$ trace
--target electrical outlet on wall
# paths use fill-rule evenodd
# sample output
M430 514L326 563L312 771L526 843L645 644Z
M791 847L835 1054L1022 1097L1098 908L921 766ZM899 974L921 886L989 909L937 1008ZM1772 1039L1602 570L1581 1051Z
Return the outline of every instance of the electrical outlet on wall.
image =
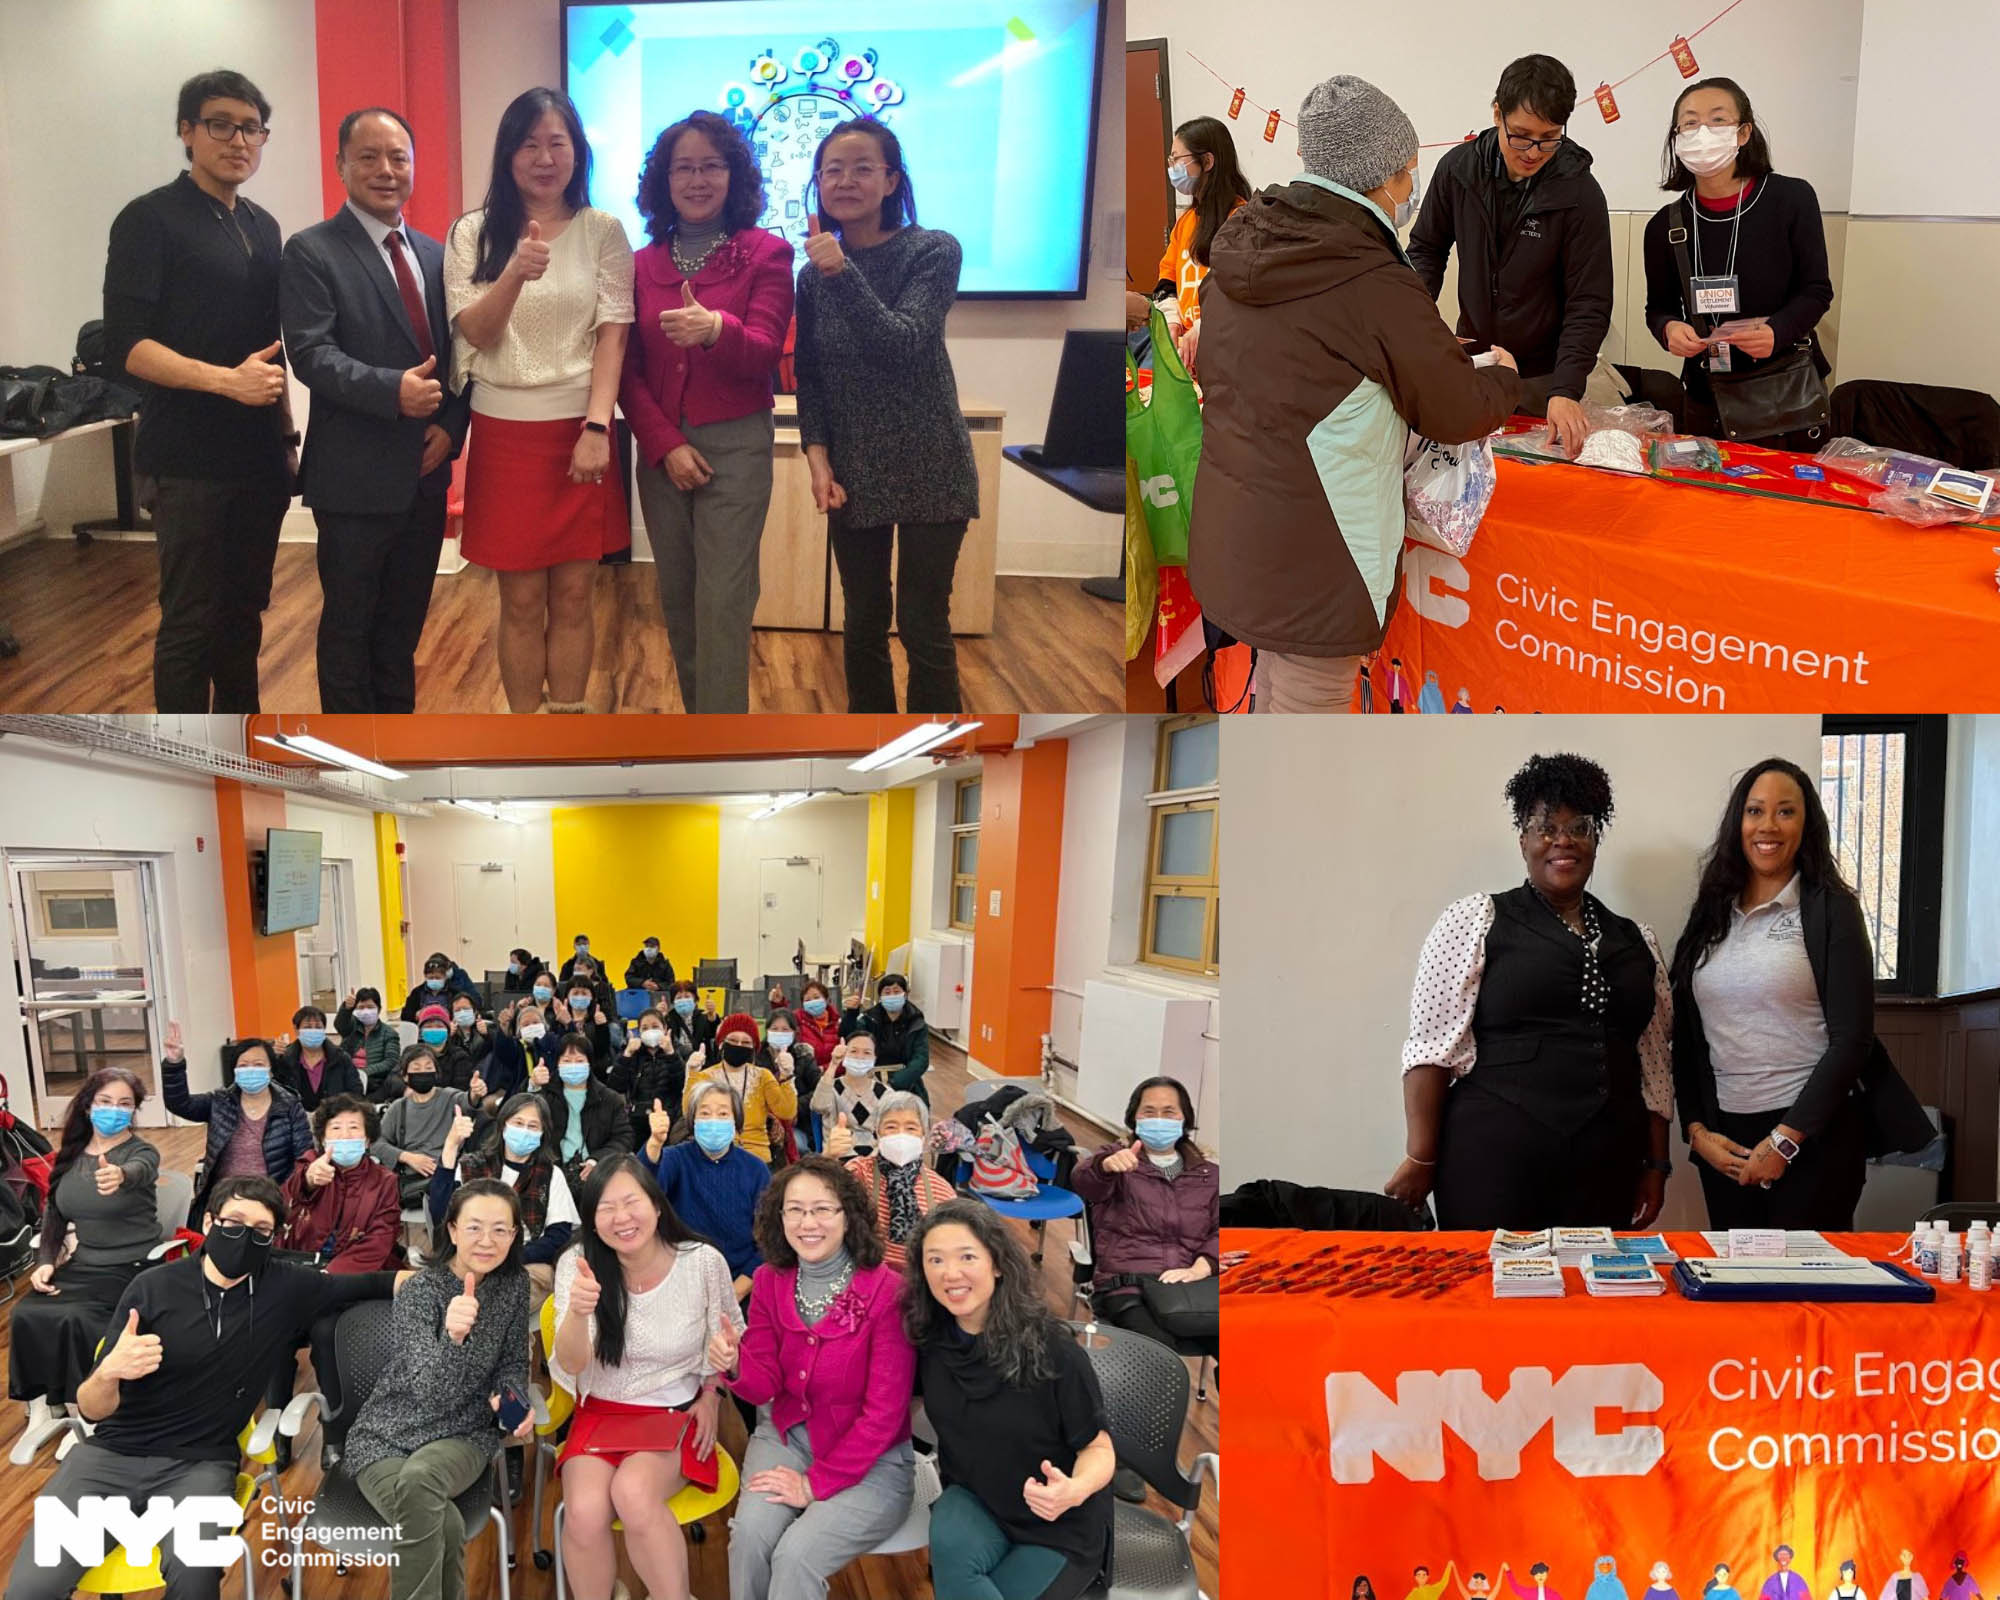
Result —
M998 889L990 890L988 916L996 918L1001 915L1001 903L1002 891Z

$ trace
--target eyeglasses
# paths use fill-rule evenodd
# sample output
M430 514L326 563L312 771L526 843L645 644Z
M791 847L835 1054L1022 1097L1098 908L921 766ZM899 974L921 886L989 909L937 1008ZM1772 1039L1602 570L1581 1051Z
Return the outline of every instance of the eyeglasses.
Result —
M823 1224L829 1222L840 1214L841 1207L822 1204L803 1208L788 1205L782 1208L782 1216L786 1222L794 1223L808 1220Z
M250 147L259 147L268 140L270 129L261 123L248 123L238 124L227 118L201 118L201 124L211 138L220 143L227 144L232 143L236 135L241 134L246 145Z
M1741 125L1737 118L1725 111L1714 114L1704 122L1691 116L1681 118L1677 124L1677 132L1687 132L1703 126L1733 130Z
M851 176L858 181L867 182L882 174L887 168L874 163L864 162L850 167L835 162L819 169L818 177L821 184L838 183Z
M1510 131L1505 135L1508 144L1515 152L1526 153L1535 151L1552 152L1558 148L1565 138L1566 133L1560 133L1552 139L1537 139L1522 135L1515 134Z
M455 1229L460 1237L471 1243L504 1243L512 1239L518 1230L513 1225L500 1225L489 1227L482 1224L457 1224Z
M1561 842L1588 844L1595 842L1599 832L1597 825L1591 818L1580 818L1566 824L1557 824L1546 821L1529 825L1522 830L1523 837L1537 837L1545 844L1551 845Z
M275 1229L269 1226L253 1227L243 1221L229 1220L216 1220L211 1227L211 1232L232 1240L242 1238L247 1231L261 1244L270 1244L275 1236Z
M698 177L711 180L719 180L728 177L729 167L725 162L710 162L695 164L676 162L669 167L670 177L680 181Z

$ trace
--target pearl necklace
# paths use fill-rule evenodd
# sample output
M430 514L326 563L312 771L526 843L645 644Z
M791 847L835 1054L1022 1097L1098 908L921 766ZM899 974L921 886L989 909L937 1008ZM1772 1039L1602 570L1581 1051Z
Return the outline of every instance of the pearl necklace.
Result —
M814 1295L807 1294L803 1274L795 1281L795 1303L802 1319L810 1324L820 1319L850 1284L854 1269L851 1259L826 1290Z

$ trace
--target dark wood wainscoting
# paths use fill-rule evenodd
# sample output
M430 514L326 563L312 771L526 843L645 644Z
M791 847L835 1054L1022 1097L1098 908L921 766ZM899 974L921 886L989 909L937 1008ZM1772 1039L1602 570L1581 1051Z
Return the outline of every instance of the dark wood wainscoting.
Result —
M1876 1032L1922 1103L1942 1110L1948 1145L1947 1163L1940 1189L1941 1198L1963 1201L2000 1199L2000 989L1934 999L1879 998L1875 1012Z

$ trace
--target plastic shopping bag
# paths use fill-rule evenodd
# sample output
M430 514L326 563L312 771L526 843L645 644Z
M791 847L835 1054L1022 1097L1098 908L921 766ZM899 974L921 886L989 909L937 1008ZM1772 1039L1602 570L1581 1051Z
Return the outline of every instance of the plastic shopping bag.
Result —
M1186 565L1188 526L1195 477L1200 457L1201 415L1192 380L1176 355L1164 316L1156 305L1152 312L1154 372L1149 399L1140 395L1127 353L1128 374L1135 380L1127 392L1127 451L1136 466L1142 509L1159 566Z
M1464 444L1443 444L1412 433L1407 452L1404 483L1406 511L1429 531L1433 542L1459 557L1466 555L1494 492L1496 474L1492 445L1484 438Z

